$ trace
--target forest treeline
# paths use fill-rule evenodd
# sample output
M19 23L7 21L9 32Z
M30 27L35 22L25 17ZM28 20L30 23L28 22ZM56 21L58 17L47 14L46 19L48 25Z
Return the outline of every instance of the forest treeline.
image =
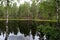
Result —
M20 6L17 6L17 3L16 2L15 3L13 3L14 1L13 0L0 0L0 35L2 32L3 34L6 33L6 37L5 37L5 40L7 40L10 33L14 33L16 35L18 33L19 30L22 34L24 34L24 35L26 37L27 35L29 35L30 32L30 30L34 40L36 34L38 34L38 36L41 38L39 40L43 40L42 38L43 38L44 35L46 35L47 40L60 40L60 22L59 22L59 19L60 19L60 5L59 4L60 4L60 0L45 0L45 1L44 0L40 0L40 3L39 0L31 0L32 2L31 4L29 2L24 2L24 4L20 4ZM25 20L25 19L39 19L41 21ZM19 20L19 19L24 19L24 20ZM40 34L36 33L39 32ZM8 19L11 19L11 20L8 20ZM6 21L5 19L7 19ZM55 20L57 20L55 21ZM6 2L7 1L7 2ZM12 20L13 19L13 20ZM17 20L16 19L17 19ZM51 21L52 20L52 21ZM4 36L4 35L3 35Z
M57 13L56 15L57 10L56 12L57 7L56 9L56 4L55 0L49 0L43 1L43 0L39 2L40 1L32 0L32 1L31 5L29 2L24 2L24 4L20 4L20 6L18 7L16 2L14 3L10 2L8 8L8 15L9 19L38 19L47 20L45 19L56 20L57 18ZM7 8L6 4L3 3L6 1L0 1L0 19L6 19L6 10ZM60 16L60 11L59 14L58 16ZM60 5L59 8L60 10ZM60 18L59 17L59 19L60 19Z

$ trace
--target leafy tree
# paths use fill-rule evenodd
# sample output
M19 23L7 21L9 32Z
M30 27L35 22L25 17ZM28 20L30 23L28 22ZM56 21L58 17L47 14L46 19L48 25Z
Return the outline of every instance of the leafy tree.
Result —
M50 40L59 40L60 32L59 30L58 32L58 29L54 26L50 26L49 24L47 25L48 24L42 25L44 24L37 26L39 32L40 30L42 33L47 35L47 39Z
M27 19L31 18L30 8L30 4L28 2L24 2L26 3L20 5L19 8L19 12L18 12L21 19Z
M0 5L0 18L3 19L4 17L5 8L3 4L3 0Z
M11 3L14 2L14 0L0 0L1 4L0 4L0 19L44 19L44 20L47 19L47 20L49 19L49 20L56 20L57 19L57 16L60 16L60 14L59 14L60 12L55 9L60 9L60 5L59 4L60 4L60 1L59 2L54 0L46 0L45 2L44 0L41 0L41 2L39 2L40 0L32 0L32 4L31 5L28 2L26 2L24 4L20 4L20 6L18 8L16 3ZM0 32L3 32L3 35L6 32L6 37L5 40L7 40L8 36L10 32L14 32L14 34L17 34L18 31L18 27L21 33L24 33L26 37L27 35L29 35L30 30L32 31L33 39L36 33L37 30L36 30L37 28L36 27L37 26L35 21L31 21L31 20L29 21L27 20L27 21L21 21L21 20L5 20L4 21L3 20L2 21L0 20ZM57 40L58 39L59 40L59 37L60 37L60 31L56 28L53 25L52 27L49 24L47 25L47 24L46 25L40 25L40 26L38 26L38 31L40 30L43 34L46 34L47 36L49 36L49 40ZM6 3L3 5L3 2ZM55 4L58 2L58 5ZM59 23L59 21L57 23ZM25 29L23 30L23 29ZM55 32L57 32L55 33ZM17 0L18 1L18 0ZM6 2L7 1L7 2ZM58 7L57 6L58 6ZM57 8L56 8L57 7ZM58 12L58 13L57 13ZM57 15L56 15L57 14ZM53 23L54 24L54 23ZM58 31L57 30L58 30Z
M38 12L37 9L36 0L32 0L31 9L30 7L33 19L37 19L38 14L37 16Z
M9 19L17 19L18 17L18 8L16 3L13 3L13 5L10 5L8 9L9 13L8 16L9 14Z
M46 1L44 1L40 3L39 6L39 16L40 14L39 18L42 19L49 19L56 20L56 10L55 1L48 1L50 2Z

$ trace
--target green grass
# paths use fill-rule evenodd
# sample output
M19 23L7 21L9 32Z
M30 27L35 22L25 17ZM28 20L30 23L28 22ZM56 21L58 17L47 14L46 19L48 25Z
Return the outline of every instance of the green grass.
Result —
M35 19L8 19L9 20L15 20L26 21L28 20L35 21L47 22L57 22L57 20L47 20ZM0 20L1 21L8 20L6 19L1 19Z

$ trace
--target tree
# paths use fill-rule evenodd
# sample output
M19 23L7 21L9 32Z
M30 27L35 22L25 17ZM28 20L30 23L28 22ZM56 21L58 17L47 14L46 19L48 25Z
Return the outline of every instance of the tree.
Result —
M9 10L9 19L17 19L18 17L18 10L17 3L13 3L13 5L9 5L8 12Z
M5 40L7 40L7 39L9 35L8 31L9 33L8 28L9 28L8 25L8 21L9 13L8 9L10 1L11 0L7 0L7 6L6 4L7 9L6 7L6 14L7 12L6 16L6 20L7 18L6 23L6 35ZM13 0L13 1L14 1L15 0Z
M40 14L39 18L42 19L47 19L56 20L56 10L55 1L54 0L52 1L44 1L40 3L39 4L39 16Z
M56 10L57 22L58 30L59 28L59 24L60 26L59 21L59 5L60 1L59 0L55 0L56 2Z
M27 2L23 3L25 4L20 4L19 9L19 13L18 11L20 19L27 19L31 18L30 8L30 4Z
M37 6L36 3L37 5L36 0L32 0L31 9L30 7L33 19L37 19L37 18L38 14L37 16L38 12Z
M13 1L11 0L0 0L3 4L4 1L6 4L5 7L6 5L6 32L5 30L6 34L5 40L7 40L8 36L9 36L8 31L8 17L9 13L8 9L10 4L10 1ZM8 2L6 2L6 1L7 1Z
M49 23L45 23L44 25L43 24L40 24L39 26L37 26L37 29L39 32L42 32L43 34L46 34L47 40L60 40L59 37L60 36L60 31L58 31L57 26L56 27L54 25L53 26L50 26L50 24ZM53 23L52 24L53 24Z
M3 35L6 32L6 37L5 40L7 40L8 37L9 35L9 33L14 32L15 36L19 30L20 30L21 33L23 33L26 36L29 35L30 29L31 31L33 36L33 40L36 33L36 31L42 30L40 32L42 37L44 34L46 34L51 37L49 37L49 40L54 40L60 37L59 35L59 31L56 31L56 28L54 26L51 27L49 24L48 25L40 25L40 26L38 26L39 28L37 28L37 26L38 25L36 21L32 21L32 20L19 20L19 19L44 19L45 20L45 19L49 19L49 20L56 20L57 19L58 21L57 23L59 23L59 13L58 13L59 12L58 9L59 9L59 4L60 4L60 2L54 0L46 0L46 1L41 0L41 2L39 2L40 0L32 0L32 4L30 5L28 2L26 2L24 4L20 4L20 6L18 8L16 3L11 3L14 2L14 0L0 0L1 4L0 4L0 18L4 19L3 18L7 20L2 20L2 21L0 21L0 32L3 32ZM8 20L8 19L13 19L13 20ZM3 4L3 1L5 4ZM17 20L14 20L14 19L17 19ZM58 4L57 6L56 4ZM36 29L39 29L39 30ZM56 34L55 31L56 31ZM6 2L6 1L8 1ZM56 14L58 14L56 15ZM18 29L20 29L18 30ZM58 3L57 3L58 2ZM57 9L57 10L56 9ZM53 23L54 24L54 23ZM23 30L24 29L24 30ZM59 37L58 37L59 36ZM52 38L53 37L53 38Z

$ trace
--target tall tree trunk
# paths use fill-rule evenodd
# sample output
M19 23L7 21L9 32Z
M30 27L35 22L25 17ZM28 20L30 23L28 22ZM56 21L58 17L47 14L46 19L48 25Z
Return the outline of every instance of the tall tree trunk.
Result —
M5 40L7 40L9 35L8 32L8 12L9 0L7 0L7 3L6 14L7 12L6 17L6 35Z
M56 9L57 21L57 25L59 25L59 5L58 7L59 0L56 0Z
M7 14L6 26L6 35L5 40L7 40L8 36L8 16ZM8 10L7 13L8 15Z

